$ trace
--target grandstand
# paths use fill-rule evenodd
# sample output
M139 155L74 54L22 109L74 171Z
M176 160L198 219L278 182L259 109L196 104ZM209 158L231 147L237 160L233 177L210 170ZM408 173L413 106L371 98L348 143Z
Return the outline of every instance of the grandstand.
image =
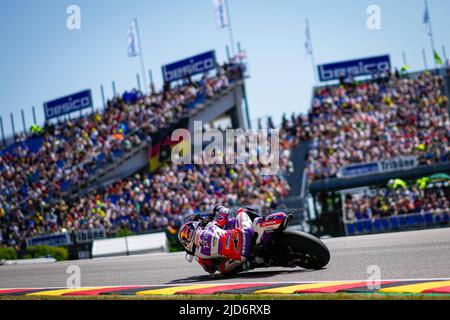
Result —
M151 94L147 96L136 90L114 97L102 112L97 112L72 120L68 120L56 123L47 123L40 131L16 136L14 142L0 151L0 195L1 243L11 246L23 247L26 238L43 234L82 229L93 229L104 226L95 210L83 213L90 216L80 222L75 217L78 213L74 213L72 203L80 195L91 185L124 178L148 165L148 149L161 132L175 128L184 118L193 116L228 89L233 87L243 76L242 65L225 64L214 76L204 76L197 81L174 86ZM136 161L135 155L144 149L144 161ZM132 163L124 163L125 170L115 170L129 158ZM64 212L67 202L71 207L71 216ZM116 171L115 175L107 174Z
M449 194L450 176L450 129L448 95L448 76L441 69L410 74L390 73L362 81L342 82L336 85L315 88L310 118L313 135L306 171L310 195L310 209L316 217L316 233L337 235L352 235L444 226L448 226L450 210Z
M188 215L201 212L209 212L218 202L230 206L251 205L272 211L281 205L281 200L291 192L286 177L290 174L287 169L274 176L262 176L258 165L252 166L237 165L217 166L188 165L178 166L171 164L167 156L171 147L167 140L173 130L179 128L192 129L192 121L199 120L208 123L224 113L230 117L232 126L246 128L241 105L245 93L243 85L245 67L240 64L225 64L212 76L204 75L196 81L190 81L146 95L136 89L114 97L103 110L74 119L46 125L37 132L17 136L15 142L0 150L0 193L1 245L23 250L29 245L42 244L70 246L73 258L89 256L89 246L93 240L129 234L140 234L164 230L168 226L176 228ZM298 142L299 133L294 123L285 122L282 134L282 151L280 167L291 168L290 151Z
M426 71L413 74L388 73L369 77L361 81L347 81L315 88L310 113L281 118L281 152L278 175L261 176L262 165L176 165L171 163L169 155L173 146L168 138L175 129L184 128L193 131L193 122L199 120L209 124L223 115L230 117L232 128L246 128L246 123L241 104L245 96L245 66L240 63L226 63L215 73L146 94L136 90L112 97L104 110L56 123L50 123L29 133L16 136L14 142L0 150L0 245L23 250L30 244L43 243L70 247L74 258L89 257L89 247L93 240L130 234L141 234L176 228L191 214L209 212L218 203L233 207L249 204L265 212L282 210L295 214L295 220L303 230L320 235L350 235L448 225L450 212L450 152L449 148L450 128L448 94L448 75ZM275 128L271 119L268 128Z

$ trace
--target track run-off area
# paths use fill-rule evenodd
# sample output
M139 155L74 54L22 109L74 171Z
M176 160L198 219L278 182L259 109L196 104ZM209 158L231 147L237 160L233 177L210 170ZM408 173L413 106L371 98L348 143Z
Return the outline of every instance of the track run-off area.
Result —
M60 262L30 265L8 265L0 266L0 295L97 295L102 294L145 295L200 294L229 293L283 294L296 293L333 293L338 292L361 293L373 292L388 293L450 293L450 228L428 230L339 238L323 239L332 254L330 262L323 270L285 269L281 268L259 269L230 277L207 275L196 262L187 263L184 253L143 255ZM67 289L74 269L78 269L81 288ZM380 272L381 280L379 288L370 287L374 268Z

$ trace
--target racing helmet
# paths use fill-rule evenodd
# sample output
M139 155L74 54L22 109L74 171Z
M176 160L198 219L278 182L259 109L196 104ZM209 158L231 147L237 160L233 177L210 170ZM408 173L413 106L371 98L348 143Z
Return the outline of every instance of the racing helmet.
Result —
M195 251L195 235L199 227L199 222L195 221L191 221L186 223L180 228L180 229L178 233L178 238L181 244L189 255L194 255Z
M213 210L213 215L216 215L222 213L229 214L229 209L226 207L222 205L217 205Z

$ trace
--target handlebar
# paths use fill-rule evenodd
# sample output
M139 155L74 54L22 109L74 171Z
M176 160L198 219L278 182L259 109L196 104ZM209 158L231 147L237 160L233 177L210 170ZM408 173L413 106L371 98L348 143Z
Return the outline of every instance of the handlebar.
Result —
M213 220L214 216L214 214L210 214L206 216L202 216L201 214L196 214L198 215L195 215L192 221L200 222L201 227L203 228L209 223Z
M204 215L198 214L194 216L193 215L192 221L200 222L200 226L203 228L214 219L215 215L214 213L210 213L212 214ZM253 221L257 218L263 216L256 209L248 207L244 207L244 208L252 221Z

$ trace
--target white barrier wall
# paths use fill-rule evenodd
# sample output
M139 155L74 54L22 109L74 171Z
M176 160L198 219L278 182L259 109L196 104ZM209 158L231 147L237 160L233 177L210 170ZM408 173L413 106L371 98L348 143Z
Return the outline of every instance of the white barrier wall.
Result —
M92 258L106 257L131 255L164 252L168 252L168 247L165 232L153 234L134 236L101 240L97 240L93 242L92 253Z

